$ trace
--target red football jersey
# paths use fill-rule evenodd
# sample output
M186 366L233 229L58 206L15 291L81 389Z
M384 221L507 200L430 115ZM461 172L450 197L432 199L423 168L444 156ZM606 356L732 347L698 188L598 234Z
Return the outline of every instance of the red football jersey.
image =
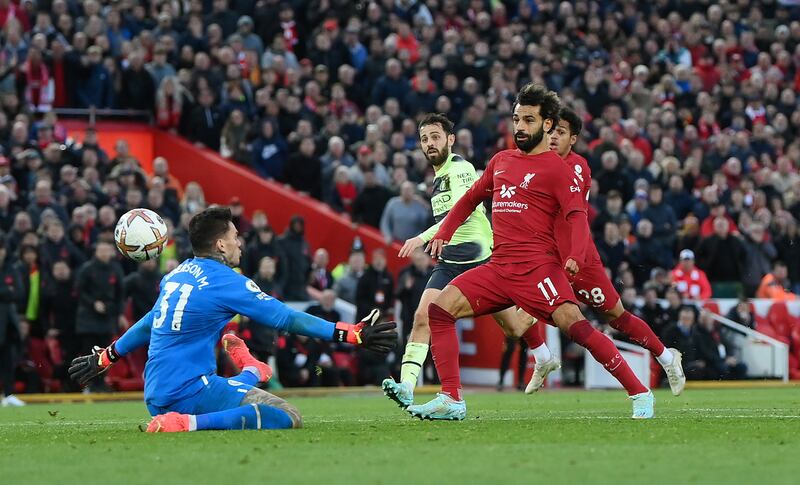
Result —
M691 272L685 272L680 264L671 271L672 282L682 297L690 299L703 300L710 298L712 295L712 289L706 274L698 268L694 268Z
M584 207L588 210L588 199L591 186L591 170L586 159L573 151L570 151L568 155L563 159L580 185L584 198ZM555 236L562 261L569 255L569 251L571 247L571 237L570 226L566 219L566 214L561 213L555 222ZM593 242L593 238L587 223L585 230L585 236L587 240L585 258L584 262L578 264L602 261ZM587 241L592 241L591 245Z
M433 239L449 240L454 232L478 204L487 198L492 197L492 224L494 236L494 247L491 259L496 264L510 265L507 270L519 275L545 263L562 264L554 235L554 224L557 217L574 212L587 212L581 183L555 152L549 151L536 155L527 155L517 150L504 150L494 156L483 174L450 211Z

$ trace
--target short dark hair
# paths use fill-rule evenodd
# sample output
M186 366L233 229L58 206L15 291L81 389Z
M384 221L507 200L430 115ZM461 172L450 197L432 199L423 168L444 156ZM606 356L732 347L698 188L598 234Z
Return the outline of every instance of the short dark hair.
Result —
M560 100L557 94L553 91L548 90L545 86L533 83L527 83L519 92L515 100L512 110L518 105L529 106L540 106L540 114L543 119L551 119L555 125L559 119L559 112L561 107Z
M569 126L570 135L576 136L580 134L582 130L583 123L581 119L576 112L572 109L568 107L562 107L559 113L560 120L564 120Z
M229 207L218 206L206 209L192 217L189 223L189 237L194 255L207 254L212 251L217 240L223 237L229 228L229 224L232 220L232 215Z
M450 121L446 115L441 113L430 113L423 118L420 122L418 126L418 131L424 127L430 125L436 124L440 124L446 135L449 135L453 133L454 125L452 121Z

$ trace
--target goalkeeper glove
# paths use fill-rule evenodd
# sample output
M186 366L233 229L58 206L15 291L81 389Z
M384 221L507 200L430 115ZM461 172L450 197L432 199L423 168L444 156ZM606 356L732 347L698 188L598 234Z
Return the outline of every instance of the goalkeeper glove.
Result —
M104 349L97 346L92 349L92 354L78 357L73 360L68 370L71 379L77 382L82 386L86 385L94 378L106 371L107 369L121 358L115 349L113 342L110 346Z
M334 341L350 343L380 353L387 353L391 351L396 347L398 336L396 328L396 322L392 321L390 322L376 323L380 317L380 311L374 308L370 313L357 324L351 324L343 322L337 322L334 334Z

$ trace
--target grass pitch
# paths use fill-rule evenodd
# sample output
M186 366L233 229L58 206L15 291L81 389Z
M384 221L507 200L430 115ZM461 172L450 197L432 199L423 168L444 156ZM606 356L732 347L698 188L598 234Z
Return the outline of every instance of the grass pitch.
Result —
M207 432L152 435L138 430L149 418L142 403L46 404L0 409L0 484L173 484L305 483L326 485L342 483L421 484L590 483L685 484L732 483L797 484L800 469L800 388L735 390L688 390L677 399L664 390L657 393L656 420L631 421L629 404L622 392L546 391L531 397L516 392L467 394L468 418L462 422L422 422L411 418L375 390L357 396L291 399L305 415L304 430Z

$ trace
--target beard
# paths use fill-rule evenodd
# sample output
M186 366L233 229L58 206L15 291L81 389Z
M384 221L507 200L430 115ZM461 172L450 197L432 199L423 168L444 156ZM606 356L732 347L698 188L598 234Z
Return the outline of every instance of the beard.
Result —
M531 151L541 142L544 137L543 125L537 132L532 135L527 135L522 132L517 132L514 137L514 141L518 149L526 153ZM522 140L518 139L518 135L526 135L526 138Z
M442 150L438 149L432 154L428 152L423 152L426 158L432 165L436 167L440 166L446 162L450 154L449 148L446 145Z

